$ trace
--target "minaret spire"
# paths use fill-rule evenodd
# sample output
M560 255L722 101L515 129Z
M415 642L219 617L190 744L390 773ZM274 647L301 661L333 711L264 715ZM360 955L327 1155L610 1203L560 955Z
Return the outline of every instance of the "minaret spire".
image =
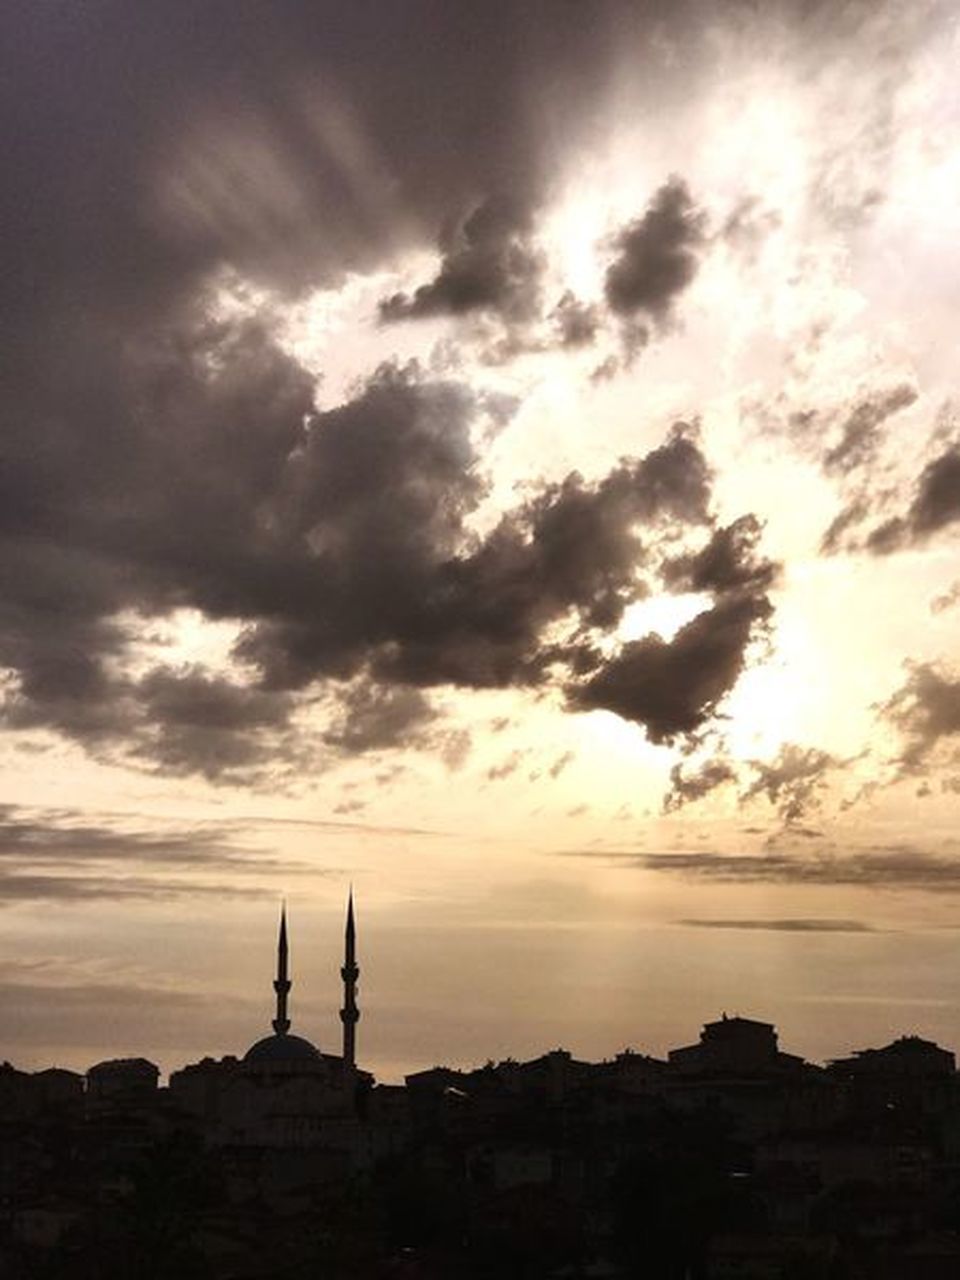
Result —
M273 984L277 999L276 1015L272 1023L275 1034L286 1035L290 1027L290 1021L287 1015L287 999L291 986L288 974L288 948L286 922L286 907L284 901L281 910L278 945L277 976Z
M349 891L345 933L344 964L340 971L344 986L344 1003L339 1015L343 1025L343 1053L344 1069L351 1070L355 1069L356 1033L356 1025L360 1017L360 1013L356 1003L357 981L360 972L356 962L356 936L352 884Z

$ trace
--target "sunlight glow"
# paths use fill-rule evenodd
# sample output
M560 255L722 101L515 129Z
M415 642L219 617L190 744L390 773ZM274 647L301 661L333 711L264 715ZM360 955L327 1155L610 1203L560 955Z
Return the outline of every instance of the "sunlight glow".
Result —
M710 595L701 594L665 595L653 597L630 606L625 612L620 629L620 637L626 641L639 639L651 633L657 634L665 641L670 642L681 628L711 605Z
M241 624L230 620L211 620L195 609L178 609L162 618L144 620L140 614L121 615L118 621L138 635L138 651L131 666L131 675L147 671L159 662L172 667L197 666L219 675L238 666L231 652L241 630Z

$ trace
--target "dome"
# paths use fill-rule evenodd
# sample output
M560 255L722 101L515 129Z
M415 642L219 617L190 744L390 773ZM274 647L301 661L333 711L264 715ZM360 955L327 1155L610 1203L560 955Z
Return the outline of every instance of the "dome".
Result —
M258 1063L317 1062L321 1060L321 1056L317 1048L306 1039L293 1034L274 1034L258 1041L249 1048L242 1060L246 1063Z

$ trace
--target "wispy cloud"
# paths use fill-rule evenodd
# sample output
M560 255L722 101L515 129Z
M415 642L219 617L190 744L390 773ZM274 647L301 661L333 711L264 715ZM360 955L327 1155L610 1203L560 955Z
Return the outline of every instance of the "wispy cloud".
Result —
M27 901L56 901L64 903L78 903L103 900L152 900L196 896L223 898L274 896L274 890L252 886L241 886L222 882L212 883L194 879L175 880L147 875L102 876L10 873L0 869L0 907Z
M104 900L177 898L187 896L251 897L268 891L255 884L258 876L267 880L277 875L330 874L299 862L279 859L250 843L248 827L230 822L163 824L154 819L85 814L73 809L36 809L0 804L0 905L42 900L76 903Z
M770 919L706 919L686 918L674 922L680 925L697 928L811 933L830 933L834 932L851 933L866 933L875 932L874 927L862 921L846 919L794 918Z
M960 891L960 859L908 848L887 851L854 853L842 856L812 852L788 853L735 854L703 852L647 853L624 850L564 850L560 856L604 860L615 866L676 875L717 883L846 886L881 889L910 889L951 892Z

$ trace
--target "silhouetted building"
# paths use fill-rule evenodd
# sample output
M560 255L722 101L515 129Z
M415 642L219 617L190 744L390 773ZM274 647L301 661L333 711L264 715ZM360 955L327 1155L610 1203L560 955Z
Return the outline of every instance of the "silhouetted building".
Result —
M276 1002L271 1034L256 1041L241 1058L205 1059L171 1075L170 1098L203 1122L209 1137L218 1144L263 1148L328 1148L344 1152L344 1159L352 1160L356 1151L369 1144L360 1143L357 1130L359 1097L371 1089L373 1077L355 1067L355 1030L359 1015L356 1000L357 978L355 917L352 892L348 901L343 969L344 1001L342 1012L344 1056L322 1053L313 1042L292 1032L288 998L292 987L286 908L281 910L277 951L277 969L273 985Z
M799 1071L804 1066L802 1058L779 1051L776 1029L771 1024L737 1016L729 1017L724 1013L721 1019L704 1025L698 1044L671 1050L668 1055L669 1064L684 1074L701 1075L748 1075Z
M872 1048L856 1051L852 1056L832 1060L828 1068L836 1075L860 1079L880 1076L919 1079L943 1078L952 1076L956 1069L955 1054L917 1036L902 1036L887 1046L877 1049Z
M559 1048L524 1062L510 1058L471 1069L437 1067L407 1075L405 1086L379 1086L356 1065L357 987L356 925L352 892L348 898L342 968L342 1054L331 1054L292 1030L290 951L286 910L280 916L271 1029L244 1054L186 1064L159 1089L157 1067L140 1057L101 1062L82 1077L55 1068L31 1074L0 1065L0 1277L102 1276L108 1280L142 1271L223 1280L270 1280L277 1275L422 1276L457 1280L663 1277L706 1280L867 1277L871 1280L940 1280L960 1274L960 1098L953 1054L913 1035L836 1060L825 1070L781 1051L773 1024L727 1015L704 1025L698 1043L672 1050L665 1061L628 1050L605 1062L584 1061Z
M110 1060L96 1064L87 1071L87 1098L96 1101L121 1101L125 1103L139 1103L149 1101L155 1096L160 1073L158 1067L144 1058L136 1057Z

